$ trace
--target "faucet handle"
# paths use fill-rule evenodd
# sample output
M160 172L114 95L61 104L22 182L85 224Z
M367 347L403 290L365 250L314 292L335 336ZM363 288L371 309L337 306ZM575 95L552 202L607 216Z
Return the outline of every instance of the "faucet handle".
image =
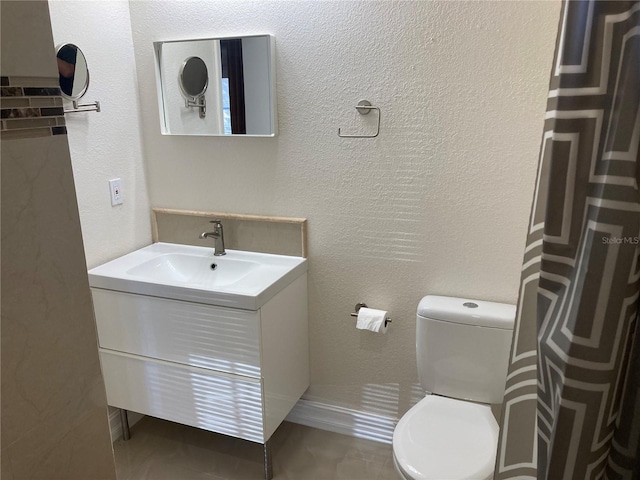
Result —
M222 222L222 220L210 220L209 223L212 223L216 225L217 226L221 226Z

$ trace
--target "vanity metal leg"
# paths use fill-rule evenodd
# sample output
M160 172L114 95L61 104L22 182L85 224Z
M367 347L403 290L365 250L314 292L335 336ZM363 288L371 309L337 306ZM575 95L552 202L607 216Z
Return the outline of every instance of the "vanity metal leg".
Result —
M131 437L128 419L128 415L127 410L123 409L119 409L121 425L122 429L122 436L124 441L128 441Z
M265 480L270 480L273 478L272 457L271 453L270 440L264 444L264 466Z

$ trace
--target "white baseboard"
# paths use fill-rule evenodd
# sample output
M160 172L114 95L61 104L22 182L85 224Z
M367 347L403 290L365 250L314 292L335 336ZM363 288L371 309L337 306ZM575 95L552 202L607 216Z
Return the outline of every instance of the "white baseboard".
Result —
M392 443L394 429L398 419L362 411L308 400L300 399L285 419L287 421L329 431L388 444Z
M326 404L308 400L300 399L285 419L287 421L328 431L370 440L388 444L392 444L393 432L398 419L334 405ZM119 415L119 411L116 409L109 413L109 420L112 442L123 436ZM128 412L129 425L132 426L145 416L135 412Z

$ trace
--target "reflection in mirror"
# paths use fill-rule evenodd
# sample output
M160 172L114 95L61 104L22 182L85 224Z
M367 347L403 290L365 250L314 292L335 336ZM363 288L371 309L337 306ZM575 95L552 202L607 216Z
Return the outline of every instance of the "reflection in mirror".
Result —
M244 37L161 42L155 43L157 77L159 86L158 93L162 133L177 135L229 135L272 136L276 135L276 122L274 44L273 37L266 35ZM193 115L192 106L201 107L201 116ZM202 111L206 103L206 119Z
M181 91L185 99L185 108L198 107L200 119L206 117L206 101L204 95L208 85L208 71L205 62L199 57L192 56L185 60L181 68L179 76L179 82Z
M86 92L89 85L89 73L85 57L83 53L76 45L68 43L60 45L57 50L56 54L59 73L59 82L62 93L64 97L70 100L79 100Z
M208 83L208 74L205 62L200 57L189 57L184 63L180 73L180 85L185 95L189 97L197 97L204 94Z

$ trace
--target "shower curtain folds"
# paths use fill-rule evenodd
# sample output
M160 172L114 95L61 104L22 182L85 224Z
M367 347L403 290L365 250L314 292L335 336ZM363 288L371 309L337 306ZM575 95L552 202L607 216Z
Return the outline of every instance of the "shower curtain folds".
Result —
M640 136L640 1L570 1L563 4L549 91L535 191L522 270L515 329L506 388L496 466L496 480L516 478L561 479L640 479L639 451L640 435L640 342L637 317L640 286L640 208L638 147Z

